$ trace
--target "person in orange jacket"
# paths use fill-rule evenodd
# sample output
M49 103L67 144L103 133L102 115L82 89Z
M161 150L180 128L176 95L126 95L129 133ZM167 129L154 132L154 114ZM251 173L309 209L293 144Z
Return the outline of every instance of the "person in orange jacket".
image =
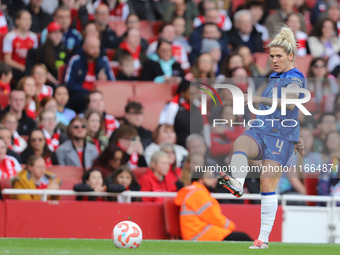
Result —
M192 178L192 184L179 190L177 196L174 201L176 205L180 206L180 226L182 238L184 240L211 241L233 240L234 241L250 241L252 240L246 233L233 232L235 228L235 223L222 214L220 205L216 199L211 196L210 192L214 192L217 184L217 179L213 173L209 172L195 172L195 178Z

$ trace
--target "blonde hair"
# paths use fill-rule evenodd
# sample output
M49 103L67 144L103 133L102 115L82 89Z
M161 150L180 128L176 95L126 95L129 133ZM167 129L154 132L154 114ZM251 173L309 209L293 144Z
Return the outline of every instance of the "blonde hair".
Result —
M160 159L158 158L164 157L168 157L168 154L166 152L162 151L157 151L152 155L151 160L151 162L157 164L158 160Z
M297 49L298 43L297 43L293 32L292 29L285 25L283 25L279 28L279 32L275 35L274 39L266 46L269 48L275 47L279 47L283 48L285 52L289 55L293 52L293 60L294 62L297 53Z

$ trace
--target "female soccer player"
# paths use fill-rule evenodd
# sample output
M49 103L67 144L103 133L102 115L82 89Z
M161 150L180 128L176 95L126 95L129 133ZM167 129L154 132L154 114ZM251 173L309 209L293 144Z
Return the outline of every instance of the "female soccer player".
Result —
M302 142L299 138L299 131L300 127L297 119L299 110L293 103L286 106L286 115L281 115L281 88L305 88L304 76L298 69L293 67L295 58L297 51L297 47L293 32L290 28L284 26L269 44L270 52L270 57L274 67L275 72L270 75L268 84L261 97L257 96L252 96L253 103L260 103L260 110L267 110L272 106L273 96L273 88L277 87L278 96L277 108L272 114L264 116L257 116L257 120L253 126L259 125L259 121L263 120L264 125L260 127L253 127L238 137L234 144L234 152L232 156L230 165L232 169L236 169L237 176L233 177L221 172L220 182L234 195L238 197L243 196L243 186L247 172L242 172L248 165L248 159L257 160L262 160L262 169L267 168L280 169L285 166L293 151L298 152L303 156L304 152L304 147ZM268 171L262 172L260 181L261 197L261 227L259 237L249 249L268 249L268 238L274 222L278 204L277 198L275 190L282 173L283 172ZM292 92L288 93L286 97L291 99L304 98L304 93ZM298 124L294 127L285 127L288 126L295 126L287 119L294 119ZM281 121L265 121L269 119L278 119ZM286 119L284 127L280 122ZM245 95L245 101L247 105L247 95Z

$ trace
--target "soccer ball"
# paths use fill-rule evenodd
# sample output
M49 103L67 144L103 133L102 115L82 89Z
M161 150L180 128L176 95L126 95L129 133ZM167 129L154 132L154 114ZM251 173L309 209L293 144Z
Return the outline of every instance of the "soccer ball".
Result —
M136 223L129 221L122 221L115 226L112 233L112 240L114 244L117 248L127 248L134 249L138 248L142 241L142 232L140 228Z

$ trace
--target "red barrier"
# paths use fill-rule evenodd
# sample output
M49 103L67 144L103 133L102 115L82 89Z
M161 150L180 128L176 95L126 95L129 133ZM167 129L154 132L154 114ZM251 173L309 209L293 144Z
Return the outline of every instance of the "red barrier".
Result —
M46 238L100 238L109 239L113 228L119 222L125 220L130 220L135 222L142 228L144 239L165 239L169 238L165 230L163 204L145 203L120 204L113 202L66 201L52 202L27 201L7 200L0 204L0 236L11 237ZM237 231L242 231L248 233L254 240L258 237L260 226L260 205L221 204L222 212L229 218L235 222ZM281 241L282 210L280 205L277 214L277 218L270 237L270 241ZM4 228L1 228L1 223L4 218L6 219ZM4 206L4 215L2 209Z
M222 213L230 219L235 222L236 227L235 231L246 232L252 239L256 240L258 237L260 229L261 215L260 205L244 204L221 204ZM281 242L282 238L282 207L278 206L276 217L272 231L269 240L274 241Z

